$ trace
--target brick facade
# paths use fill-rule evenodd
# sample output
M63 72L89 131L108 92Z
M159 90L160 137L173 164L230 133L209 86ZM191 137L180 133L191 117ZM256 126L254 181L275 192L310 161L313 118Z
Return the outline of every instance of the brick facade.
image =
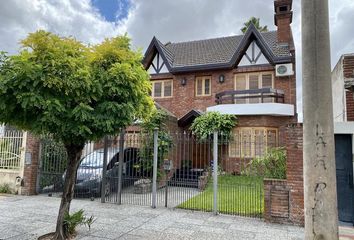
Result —
M347 91L345 92L346 96L346 113L347 121L354 121L354 93L350 91Z
M156 98L155 101L162 106L170 111L179 119L192 110L199 110L205 112L207 107L216 105L215 100L215 94L225 91L234 90L235 84L234 76L238 73L246 73L270 71L274 73L274 88L279 89L284 91L285 98L284 101L288 104L293 104L296 108L296 79L295 75L287 77L275 77L274 67L270 65L268 66L262 66L242 67L231 70L217 71L210 71L197 73L181 74L174 75L170 74L165 74L151 75L151 81L165 79L173 79L173 93L171 98ZM196 96L195 91L195 79L199 76L211 76L211 96ZM220 84L218 80L220 75L225 75L225 81ZM186 85L181 84L182 79L186 79ZM294 119L296 119L295 115Z
M38 138L37 138L33 135L29 133L27 134L26 153L26 154L31 156L31 163L29 164L25 164L24 168L23 183L21 189L21 194L24 195L32 195L37 194L36 188L37 186L37 179L39 166L40 142Z
M344 78L354 78L354 55L347 55L349 56L344 56L343 63L343 70Z
M344 82L347 78L348 80L350 79L354 80L354 55L343 56L343 70ZM346 96L346 113L347 121L354 121L354 95L353 91L345 91Z

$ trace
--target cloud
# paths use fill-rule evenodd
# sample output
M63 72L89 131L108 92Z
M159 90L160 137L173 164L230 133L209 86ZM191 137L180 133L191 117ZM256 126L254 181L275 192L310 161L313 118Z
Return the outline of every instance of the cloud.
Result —
M81 41L89 43L96 43L100 41L105 37L110 37L125 32L124 24L119 25L107 21L93 8L89 0L83 0L77 1L71 0L50 0L46 1L42 0L13 0L1 5L0 12L0 43L1 49L14 54L18 49L20 40L26 37L29 32L33 32L39 29L44 29L65 36L74 36Z

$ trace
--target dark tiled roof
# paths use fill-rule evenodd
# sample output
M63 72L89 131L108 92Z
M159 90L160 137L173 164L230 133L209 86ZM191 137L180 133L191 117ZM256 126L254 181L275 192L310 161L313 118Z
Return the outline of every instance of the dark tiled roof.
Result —
M253 24L250 26L244 35L240 35L218 38L194 41L162 44L158 39L154 37L149 46L145 54L143 61L145 67L148 68L157 50L164 59L168 68L171 73L205 70L232 68L240 61L244 53L252 41L256 41L258 46L271 64L274 64L292 62L293 57L288 46L277 42L277 31L273 31L260 33Z
M178 67L202 65L211 64L226 63L230 62L234 54L237 50L241 41L242 41L244 35L233 36L203 40L175 43L170 43L166 45L160 44L161 48L169 54L166 56L172 67ZM270 32L261 33L261 35L276 57L290 56L290 52L288 46L282 46L277 43L277 31L272 31Z

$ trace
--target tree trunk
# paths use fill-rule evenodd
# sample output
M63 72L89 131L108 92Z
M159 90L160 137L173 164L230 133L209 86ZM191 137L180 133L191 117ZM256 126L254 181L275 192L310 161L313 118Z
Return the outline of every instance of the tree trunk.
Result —
M66 233L63 225L65 213L69 213L71 201L73 199L75 182L77 169L79 165L82 151L85 145L81 144L76 145L74 144L65 145L68 156L67 168L66 170L64 186L61 202L60 206L57 220L56 231L53 239L58 240L64 240L68 238L67 231Z

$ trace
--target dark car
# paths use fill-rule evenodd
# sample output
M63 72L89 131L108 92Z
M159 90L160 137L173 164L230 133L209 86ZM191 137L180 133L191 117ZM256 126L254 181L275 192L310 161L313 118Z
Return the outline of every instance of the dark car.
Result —
M100 196L101 192L102 179L103 165L103 161L104 149L98 149L87 155L82 159L80 164L77 170L76 182L74 190L76 197L96 197ZM106 195L109 195L113 191L117 190L118 177L119 153L118 148L108 148L107 154L108 154L106 178L107 179L105 189ZM138 152L140 151L136 148L129 147L124 149L124 162L122 170L122 185L123 187L127 185L123 180L130 177L129 176L133 171L133 164L139 161Z

